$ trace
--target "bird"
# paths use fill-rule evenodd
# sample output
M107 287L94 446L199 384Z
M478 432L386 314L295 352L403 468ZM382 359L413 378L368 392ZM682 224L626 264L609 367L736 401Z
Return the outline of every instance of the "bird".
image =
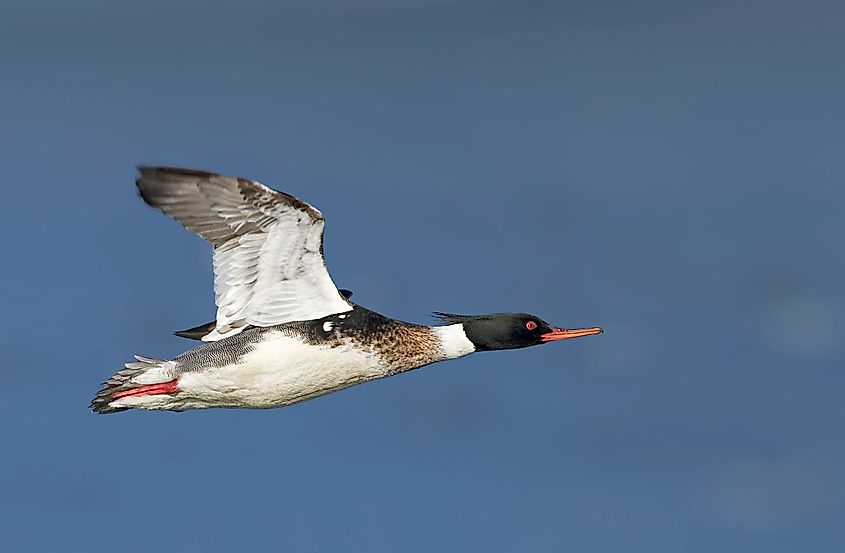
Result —
M270 188L257 181L198 170L163 166L139 166L136 184L140 197L213 245L214 290L217 309L215 321L175 333L179 336L205 342L169 360L137 356L104 383L89 405L94 412L106 415L131 409L180 411L209 408L274 408L287 406L367 382L402 373L437 362L458 358L477 352L516 349L602 333L599 327L568 329L554 327L535 315L513 312L471 315L434 312L440 324L429 326L399 321L352 302L352 292L336 288L325 265L323 253L324 218L319 210L294 196Z

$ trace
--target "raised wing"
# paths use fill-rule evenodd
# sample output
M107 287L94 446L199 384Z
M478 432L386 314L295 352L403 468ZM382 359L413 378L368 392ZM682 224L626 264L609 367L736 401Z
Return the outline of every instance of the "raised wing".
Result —
M201 339L211 341L235 334L249 326L269 326L297 320L309 320L351 310L351 305L337 290L326 269L323 257L324 218L318 210L293 196L273 190L255 181L186 169L165 167L139 167L140 175L136 182L141 196L148 204L159 209L213 244L214 285L217 308L215 327Z

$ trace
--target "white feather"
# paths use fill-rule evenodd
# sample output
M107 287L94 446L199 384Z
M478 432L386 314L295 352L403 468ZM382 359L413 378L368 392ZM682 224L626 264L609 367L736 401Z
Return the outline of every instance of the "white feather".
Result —
M443 359L455 359L472 353L476 350L474 345L467 337L462 324L455 324L446 326L436 327L432 328L440 343Z
M333 347L312 345L277 332L266 334L263 340L237 363L209 370L186 372L179 377L180 393L173 399L181 404L193 407L241 407L264 408L284 406L371 380L388 376L389 368L377 354L348 345Z
M207 342L236 334L248 325L271 326L293 321L318 319L332 314L350 311L353 307L339 293L326 269L322 253L324 221L321 213L310 205L255 181L195 171L169 168L142 168L138 186L145 200L215 245L213 257L215 297L217 306L216 329L202 338Z

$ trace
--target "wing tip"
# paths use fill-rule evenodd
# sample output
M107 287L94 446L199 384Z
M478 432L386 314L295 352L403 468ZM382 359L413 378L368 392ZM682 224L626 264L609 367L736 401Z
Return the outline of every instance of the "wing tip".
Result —
M137 164L136 168L142 178L156 174L175 176L195 177L208 178L220 176L220 174L203 170L185 167L162 165L157 165Z
M207 335L214 331L216 327L216 321L211 321L211 322L188 329L184 330L178 330L174 332L175 335L184 338L196 340L202 340Z
M146 203L154 207L160 207L157 191L163 187L183 179L210 179L223 176L219 174L191 168L173 166L138 164L136 168L138 172L135 182L137 193Z

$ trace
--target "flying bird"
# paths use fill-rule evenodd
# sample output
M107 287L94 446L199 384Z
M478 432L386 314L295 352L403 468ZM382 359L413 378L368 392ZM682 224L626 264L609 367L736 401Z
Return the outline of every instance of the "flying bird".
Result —
M320 211L303 201L250 180L189 169L165 167L140 167L136 184L141 198L213 244L214 287L217 309L216 320L175 334L206 342L168 361L138 356L108 380L90 403L94 412L106 414L134 408L179 411L204 408L272 408L286 406L359 384L476 352L513 349L602 333L600 328L563 329L553 327L538 317L523 313L498 313L483 315L434 314L443 325L423 326L389 318L350 301L351 292L337 289L326 268L323 256L324 219Z

